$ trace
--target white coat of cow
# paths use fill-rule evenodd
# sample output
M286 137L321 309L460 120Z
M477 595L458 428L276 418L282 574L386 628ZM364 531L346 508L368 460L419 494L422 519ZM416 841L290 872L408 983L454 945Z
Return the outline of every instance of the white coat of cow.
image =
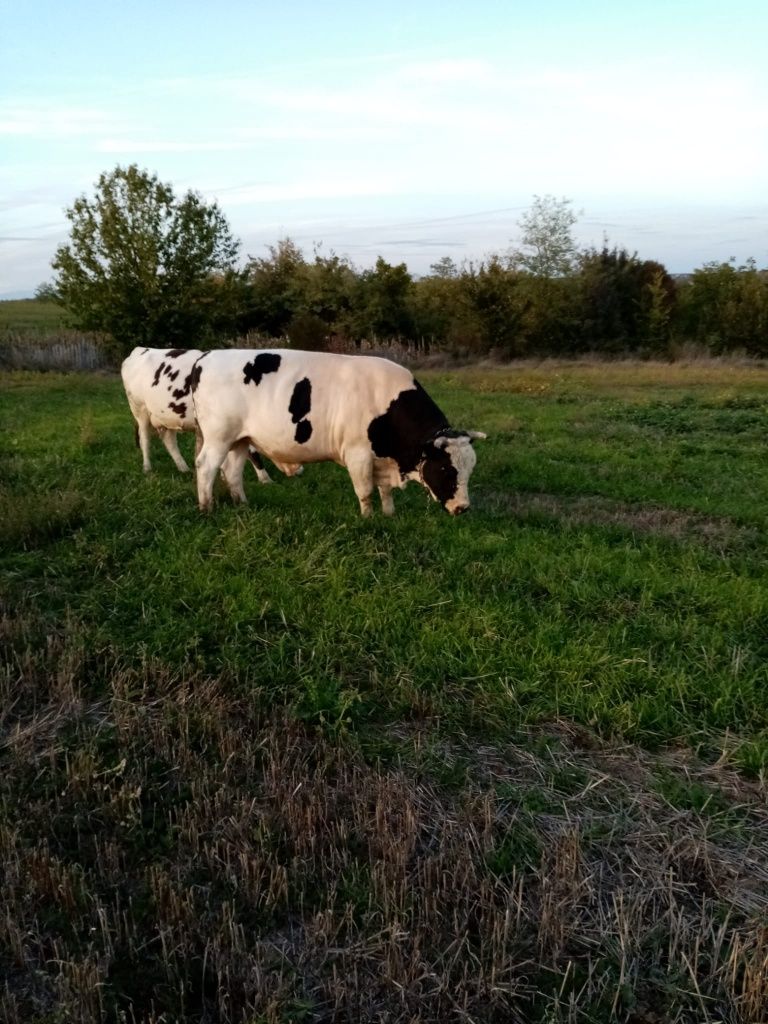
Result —
M178 447L177 433L181 431L195 431L197 426L191 394L191 387L193 366L204 352L197 349L161 349L136 347L122 363L121 374L128 402L136 423L137 443L142 453L144 473L151 471L150 446L151 430L155 429L180 472L188 472L189 468ZM270 478L257 451L249 451L248 455L261 483L270 483ZM302 470L299 466L278 465L288 475L294 475Z
M469 509L468 481L477 459L471 442L486 435L480 432L453 430L442 412L406 368L383 358L285 350L229 350L204 353L193 366L190 385L203 445L196 459L199 505L204 511L211 506L213 482L221 466L234 501L245 501L241 475L249 444L273 461L290 463L335 462L347 468L364 517L371 514L373 489L378 486L384 514L393 515L392 489L416 479L454 516Z

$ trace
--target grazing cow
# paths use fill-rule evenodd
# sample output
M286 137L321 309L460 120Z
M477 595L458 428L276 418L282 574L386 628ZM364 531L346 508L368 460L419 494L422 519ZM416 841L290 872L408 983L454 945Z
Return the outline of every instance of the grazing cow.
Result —
M151 428L155 428L180 472L188 472L189 468L178 447L177 435L179 431L194 431L197 427L191 395L192 372L195 362L204 353L195 349L173 349L169 350L136 347L122 364L121 373L127 398L136 423L136 438L142 452L144 473L151 471L150 454ZM248 455L261 483L270 483L271 479L257 451L249 450ZM294 475L302 470L300 466L278 465L288 475Z
M223 350L203 354L191 370L191 390L203 444L196 460L199 504L203 511L211 506L213 481L225 458L224 476L234 500L243 502L242 471L249 443L269 459L299 464L331 460L347 468L364 517L372 513L372 491L377 485L384 514L393 515L392 489L415 479L450 513L456 516L469 508L468 481L477 459L471 441L487 436L483 432L451 430L448 420L407 369L383 358L285 350Z

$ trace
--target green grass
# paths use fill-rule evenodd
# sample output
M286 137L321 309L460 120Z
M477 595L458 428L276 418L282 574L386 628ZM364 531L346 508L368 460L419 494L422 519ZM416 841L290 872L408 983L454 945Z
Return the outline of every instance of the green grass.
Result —
M65 325L65 313L61 306L52 302L32 299L0 300L0 334L7 331L18 332L36 332L57 331Z
M0 915L0 1017L14 1024L286 1021L447 1021L750 1023L768 1018L764 971L768 823L764 778L768 751L767 371L734 365L550 364L418 374L454 424L488 431L471 484L472 513L452 521L415 484L396 496L396 518L362 520L347 474L337 466L309 466L301 477L261 488L247 469L248 508L234 508L221 493L210 517L197 512L193 476L180 476L157 441L152 475L144 477L120 381L107 375L0 374L0 885L8 912Z
M454 423L488 431L471 484L473 512L453 522L414 484L396 497L397 517L361 520L346 472L332 465L310 466L303 477L263 488L249 475L250 508L235 509L222 494L212 517L197 513L192 477L179 475L158 443L151 477L143 477L119 380L102 377L14 375L2 380L4 504L0 533L10 547L2 563L6 589L13 600L30 599L49 623L76 618L86 644L116 652L129 665L146 658L229 677L267 702L288 703L304 718L336 730L429 716L450 729L508 738L524 725L560 717L646 745L680 741L716 750L721 734L746 743L750 767L759 769L768 754L766 545L768 374L725 370L703 380L658 366L653 380L639 387L630 368L594 375L575 369L422 374L424 382Z

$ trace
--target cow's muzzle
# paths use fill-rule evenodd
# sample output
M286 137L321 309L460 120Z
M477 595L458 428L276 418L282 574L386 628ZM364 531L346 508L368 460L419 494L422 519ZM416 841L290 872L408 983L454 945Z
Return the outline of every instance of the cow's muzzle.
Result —
M469 503L464 505L456 505L447 511L449 511L451 515L456 516L463 514L469 510Z

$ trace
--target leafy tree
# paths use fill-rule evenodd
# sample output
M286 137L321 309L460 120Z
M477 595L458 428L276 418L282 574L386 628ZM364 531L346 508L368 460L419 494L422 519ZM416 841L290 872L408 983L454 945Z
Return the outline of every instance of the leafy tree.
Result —
M640 259L623 248L609 248L605 242L601 250L589 249L581 255L579 282L581 298L582 347L616 351L649 347L663 350L668 342L676 298L674 283L664 267L659 262Z
M412 284L412 279L405 263L394 265L387 263L382 257L378 257L374 268L363 272L359 277L357 286L355 326L358 336L371 336L380 338L413 337L413 324L409 301Z
M532 205L523 215L518 223L522 231L520 243L522 247L510 253L512 264L538 277L548 279L568 274L573 269L577 252L571 229L578 219L572 208L572 201L566 198L558 199L551 195L540 196L536 195Z
M124 351L137 344L166 346L196 344L214 334L216 282L213 275L232 273L238 246L218 205L205 203L198 193L190 191L177 200L170 185L160 182L157 177L133 165L100 175L93 198L81 195L65 213L71 225L70 242L57 249L52 265L57 274L55 288L77 327L109 332Z
M49 302L59 302L59 296L53 283L51 282L42 282L35 290L34 295L34 299L38 301Z
M357 275L354 268L348 260L332 252L327 256L323 256L316 247L313 263L308 265L306 276L306 308L308 313L312 315L324 325L324 337L335 335L345 338L352 334L353 309L357 284Z
M478 347L486 351L494 348L509 358L524 354L526 344L521 325L522 312L519 298L520 274L506 265L504 260L498 255L491 255L476 268L470 264L463 278L470 306L481 331Z
M302 251L292 239L285 237L269 248L269 257L251 258L246 268L246 273L250 287L249 305L247 315L247 327L277 338L288 333L288 327L295 316L307 311L307 263Z
M692 280L680 289L681 319L686 334L717 352L742 349L754 355L764 356L768 354L768 271L759 271L754 260L748 260L744 265L736 267L734 261L721 263L711 262L694 271Z
M433 277L444 279L454 279L458 277L459 273L459 269L453 259L449 256L445 256L436 262L430 265L430 270Z

